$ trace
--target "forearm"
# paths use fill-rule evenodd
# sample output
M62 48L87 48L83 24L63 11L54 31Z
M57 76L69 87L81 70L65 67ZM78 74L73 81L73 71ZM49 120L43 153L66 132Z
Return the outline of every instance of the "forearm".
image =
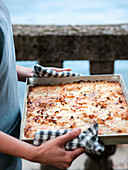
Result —
M19 140L15 138L0 131L0 152L1 152L11 155L18 157L20 157L28 160L32 160L32 154L33 156L36 149L36 147L32 145L25 142Z
M21 81L25 82L26 80L26 78L33 77L33 73L32 68L29 68L16 65L17 74L19 82L20 81Z
M81 154L85 152L85 149L83 148L79 148L73 151L66 151L64 147L65 143L73 139L81 133L80 129L76 129L64 135L58 137L54 139L48 140L50 141L45 142L39 146L35 146L24 142L19 140L4 133L0 131L0 152L8 154L14 156L23 158L30 161L46 164L60 168L66 168L70 166L73 160Z

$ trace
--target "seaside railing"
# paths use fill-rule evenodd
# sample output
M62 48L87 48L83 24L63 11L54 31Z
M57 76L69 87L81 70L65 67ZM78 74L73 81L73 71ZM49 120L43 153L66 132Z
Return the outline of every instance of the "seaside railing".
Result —
M121 24L119 25L95 25L89 26L81 25L68 25L64 26L50 25L13 25L14 38L16 51L17 61L32 60L38 60L41 65L45 66L49 66L62 67L63 61L68 60L90 60L90 74L112 74L114 71L114 60L128 60L128 24Z

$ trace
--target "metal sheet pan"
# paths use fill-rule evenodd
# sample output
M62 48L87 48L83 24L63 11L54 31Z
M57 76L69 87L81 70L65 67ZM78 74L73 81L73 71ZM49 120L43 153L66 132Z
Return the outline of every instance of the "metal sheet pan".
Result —
M26 81L26 89L24 101L24 105L22 117L21 128L21 132L20 139L27 142L32 143L33 141L33 139L31 139L25 138L24 133L24 129L26 121L27 103L27 95L29 91L29 87L31 86L38 85L55 85L71 83L82 81L86 82L87 81L100 81L104 80L109 81L118 81L120 84L124 94L125 98L128 104L128 95L123 79L121 75L116 75L112 74L114 75L99 75L89 76L75 77L51 78L28 78ZM104 143L106 145L124 144L128 144L128 134L124 133L126 134L115 134L99 135L99 137L100 141Z

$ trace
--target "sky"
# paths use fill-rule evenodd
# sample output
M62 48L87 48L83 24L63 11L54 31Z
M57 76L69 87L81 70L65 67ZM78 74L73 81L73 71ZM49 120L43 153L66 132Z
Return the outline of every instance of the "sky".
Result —
M110 24L115 24L124 23L128 22L128 0L26 0L3 0L6 4L8 7L11 14L13 24L40 24L42 25L47 24L68 25L66 24L77 25L81 25Z

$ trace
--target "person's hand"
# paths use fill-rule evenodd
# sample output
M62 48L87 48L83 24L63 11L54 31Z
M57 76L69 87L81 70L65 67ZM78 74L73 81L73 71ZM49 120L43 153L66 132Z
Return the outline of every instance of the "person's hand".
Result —
M26 81L26 77L27 78L33 77L33 68L30 68L19 66L17 64L16 68L19 82L20 81L26 82L24 81ZM71 69L69 68L63 68L65 69L61 68L49 67L44 67L50 69L51 69L57 72L67 71L71 71Z
M56 138L43 143L43 144L37 147L34 156L31 160L32 161L41 163L46 164L57 167L61 169L64 169L69 167L74 159L78 157L81 154L85 152L85 148L79 148L75 150L71 151L66 151L64 147L64 144L73 139L79 135L81 131L80 128L78 128L64 135L57 137Z
M51 140L45 142L39 146L35 146L31 144L26 143L0 131L0 152L4 153L25 159L30 161L37 162L42 164L46 164L57 167L63 169L64 169L70 166L73 160L79 156L81 154L85 152L85 148L79 148L75 150L71 151L66 151L64 147L65 143L73 139L79 135L81 131L79 127L78 129L75 129L70 132L66 134L55 138Z

